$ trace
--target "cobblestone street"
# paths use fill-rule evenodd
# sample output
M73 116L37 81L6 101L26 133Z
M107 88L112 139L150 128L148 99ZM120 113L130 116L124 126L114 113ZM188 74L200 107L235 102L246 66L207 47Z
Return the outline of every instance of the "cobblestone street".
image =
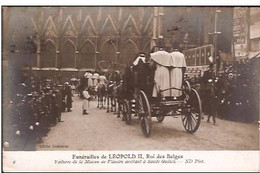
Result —
M217 120L218 125L215 126L211 123L207 123L205 119L203 119L198 131L192 135L186 132L183 126L180 118L166 117L162 123L158 123L156 119L153 117L152 130L152 135L148 138L144 137L141 131L139 121L137 118L133 117L131 125L127 125L122 120L112 113L106 113L105 109L96 109L97 101L91 101L90 115L82 115L82 109L81 111L82 101L78 97L74 97L73 108L72 112L65 112L62 116L62 122L58 123L56 126L52 127L47 137L43 138L43 143L37 145L37 150L255 150L259 149L259 133L257 124L249 124L218 119Z

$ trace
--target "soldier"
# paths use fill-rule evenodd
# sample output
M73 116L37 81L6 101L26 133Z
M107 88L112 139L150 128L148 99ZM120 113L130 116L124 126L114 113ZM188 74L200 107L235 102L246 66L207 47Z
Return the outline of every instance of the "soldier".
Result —
M210 120L211 115L213 119L213 124L216 125L216 119L215 102L215 88L214 84L215 76L214 69L214 65L212 62L209 66L209 70L205 71L202 77L202 83L205 88L204 89L204 109L205 113L208 114L208 119L207 121L209 124Z
M59 110L58 121L61 122L61 112L66 108L63 108L63 104L62 93L62 85L58 85L56 90L57 104Z
M92 77L93 82L92 83L94 87L96 87L98 83L98 81L99 75L97 71L95 71Z
M71 112L72 104L72 93L70 85L69 85L67 81L64 86L65 101L65 107L67 108L67 112Z
M120 74L116 69L115 71L116 67L116 63L115 65L114 63L113 68L110 75L109 76L109 82L116 82L117 86L119 84L122 78Z
M148 90L152 87L148 88L149 82L150 71L149 69L149 65L146 61L146 55L143 53L139 53L135 59L133 63L134 80L134 84L135 88L138 88L146 93L146 95L150 96L152 92L152 91Z
M87 78L88 84L88 85L90 88L93 84L93 81L92 80L93 74L89 71L88 70L87 74L83 75Z
M90 102L90 98L91 98L89 93L88 90L89 86L88 88L87 86L83 92L83 102L82 107L83 111L83 115L85 115L89 114L88 109L89 111Z

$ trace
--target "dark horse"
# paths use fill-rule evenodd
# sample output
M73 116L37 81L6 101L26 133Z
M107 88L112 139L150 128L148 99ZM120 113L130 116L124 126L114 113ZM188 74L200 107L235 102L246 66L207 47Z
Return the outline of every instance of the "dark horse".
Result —
M117 101L117 97L118 97L117 93L117 89L120 84L120 82L122 79L122 78L119 72L117 71L113 71L109 76L109 85L107 87L107 113L109 113L109 111L114 112L116 113ZM111 106L111 110L109 110L110 104Z
M118 107L117 112L117 118L120 118L120 114L123 110L123 101L125 97L124 94L123 81L121 81L119 85L117 85L116 89L115 87L116 95L116 99ZM115 111L116 113L116 110Z

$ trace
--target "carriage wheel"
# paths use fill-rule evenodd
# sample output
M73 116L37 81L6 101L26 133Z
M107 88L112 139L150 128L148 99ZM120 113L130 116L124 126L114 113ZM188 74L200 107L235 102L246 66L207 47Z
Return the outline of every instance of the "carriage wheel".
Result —
M163 122L163 121L165 117L164 115L161 115L156 117L158 122L160 123Z
M182 84L182 89L187 93L191 91L191 87L189 82L188 81L184 81L183 86Z
M142 132L146 137L149 137L151 133L151 127L152 129L151 122L151 114L150 105L148 100L144 92L142 91L140 91L137 97L136 102L136 108L138 116L141 118L141 124L140 124Z
M129 104L129 102L125 99L124 98L123 105L123 119L127 125L129 125L131 121L131 110Z
M182 122L184 127L187 132L192 134L196 132L198 129L200 125L201 119L201 101L199 95L195 89L191 89L187 96L187 102L184 109L182 117Z

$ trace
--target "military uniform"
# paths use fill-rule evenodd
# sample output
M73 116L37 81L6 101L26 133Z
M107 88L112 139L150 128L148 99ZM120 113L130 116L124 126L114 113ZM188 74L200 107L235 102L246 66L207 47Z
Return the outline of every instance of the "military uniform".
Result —
M210 69L204 72L202 79L202 86L203 90L202 94L203 102L203 109L206 114L208 114L208 118L207 122L210 122L210 118L212 115L214 125L216 125L216 117L215 100L216 102L215 93L215 88L214 84L215 78L215 74L212 66Z
M72 93L70 85L66 84L65 83L64 89L65 107L66 108L68 112L70 112L72 107Z

